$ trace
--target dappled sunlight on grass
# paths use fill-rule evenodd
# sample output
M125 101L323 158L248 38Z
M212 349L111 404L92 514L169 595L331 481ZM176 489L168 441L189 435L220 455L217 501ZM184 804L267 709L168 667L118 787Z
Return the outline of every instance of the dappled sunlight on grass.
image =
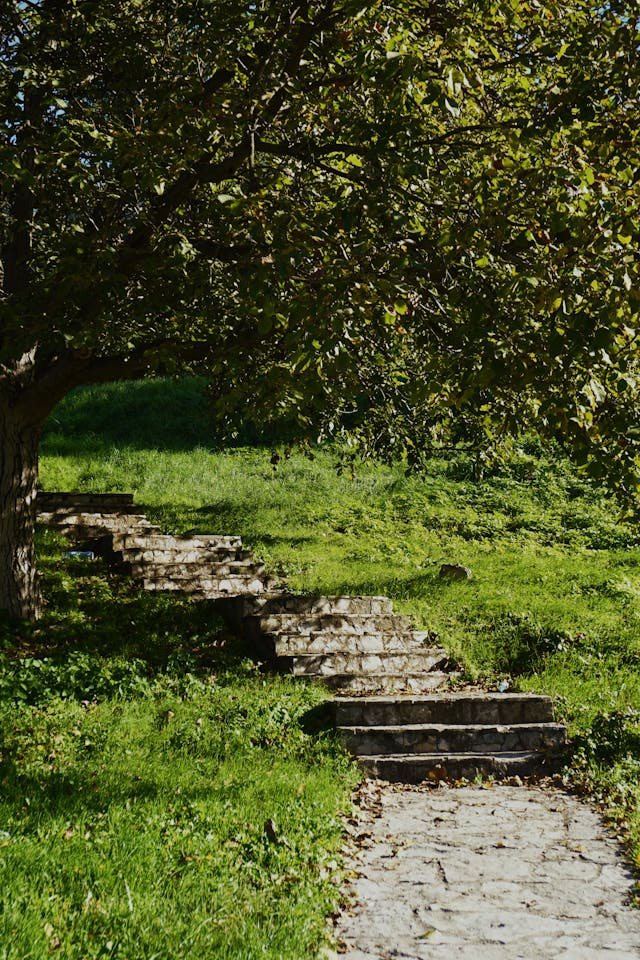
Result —
M308 716L327 696L320 688L284 677L265 679L206 603L147 595L96 563L65 558L58 537L43 535L39 545L47 608L38 626L4 630L0 669L0 854L5 882L0 893L0 944L11 944L11 956L46 956L58 943L68 957L215 956L292 960L314 955L324 936L324 923L337 898L335 857L341 841L340 810L349 808L349 794L359 775L332 733L308 732Z

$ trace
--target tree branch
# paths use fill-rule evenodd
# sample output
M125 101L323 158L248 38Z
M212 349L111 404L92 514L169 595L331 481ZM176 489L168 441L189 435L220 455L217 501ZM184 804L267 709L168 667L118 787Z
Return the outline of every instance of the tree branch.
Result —
M302 20L283 69L283 81L266 102L260 114L254 120L253 131L242 138L225 160L212 163L209 156L205 153L189 170L183 171L174 183L159 197L153 198L144 222L135 227L121 243L119 259L122 267L126 267L140 258L140 253L148 249L156 228L166 222L179 206L191 196L197 185L204 184L218 184L230 179L250 156L255 147L255 137L275 119L285 102L289 87L289 82L298 72L303 55L312 39L322 28L333 4L329 1L323 15L319 15L315 21ZM292 17L306 7L306 3L295 11Z
M256 346L263 338L255 327L240 323L225 337L188 343L170 338L164 338L141 345L127 354L96 356L92 352L79 349L68 351L56 357L44 356L40 365L36 356L31 383L21 390L21 402L26 411L26 419L34 423L42 422L57 403L73 388L84 385L141 379L158 371L166 362L167 357L179 364L202 363L220 356L228 357L240 346L243 350Z

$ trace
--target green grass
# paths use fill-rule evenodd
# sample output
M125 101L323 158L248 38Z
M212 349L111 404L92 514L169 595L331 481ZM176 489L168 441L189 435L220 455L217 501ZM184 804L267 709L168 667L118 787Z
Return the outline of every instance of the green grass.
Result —
M293 589L331 593L387 594L422 625L435 631L452 654L464 661L469 675L493 680L506 673L523 685L550 684L553 692L568 699L568 719L582 726L604 709L620 710L640 705L640 596L638 532L617 523L616 508L564 461L531 442L514 452L509 463L479 484L472 480L473 466L463 456L449 462L433 461L425 476L406 476L402 466L359 465L354 478L336 475L336 451L316 450L314 461L297 454L272 467L270 449L242 448L215 451L202 446L187 452L107 445L84 447L84 437L77 437L75 455L48 454L50 440L45 441L42 469L43 484L51 489L133 490L149 514L167 531L236 533L264 559L272 571L288 577ZM470 566L475 577L470 582L443 583L437 575L442 562L460 562ZM554 679L570 672L569 688ZM593 689L583 697L582 684Z
M323 919L334 905L333 867L340 842L339 811L346 807L355 772L331 738L311 734L305 717L325 696L311 685L259 677L207 606L141 594L100 566L62 558L55 537L42 535L39 552L48 606L39 628L5 635L6 653L0 664L2 730L0 866L7 877L0 914L0 958L45 957L60 942L61 956L312 958L322 940ZM575 748L567 781L596 797L629 845L630 860L640 869L640 550L637 530L618 524L616 508L559 456L530 438L476 482L477 466L464 455L430 463L423 476L406 475L403 466L358 465L354 477L336 472L339 450L317 449L313 460L279 449L281 459L274 471L269 447L216 448L196 383L186 382L107 387L74 394L56 410L43 443L41 476L45 489L133 491L149 515L168 531L237 534L298 591L388 595L464 663L465 677L491 686L508 677L512 688L550 693L569 725ZM447 583L437 577L442 562L461 562L473 569L473 580ZM275 842L263 830L270 818L276 823Z
M74 957L297 958L314 956L325 935L325 916L336 906L337 850L341 843L340 811L350 809L349 794L358 777L331 734L309 732L314 712L325 696L317 687L284 678L263 678L208 605L142 594L101 566L63 557L64 545L49 533L40 542L47 610L38 627L4 632L5 653L0 657L0 856L0 958Z
M319 750L302 763L298 751L281 733L281 716L286 709L294 719L305 699L300 693L275 684L267 699L262 691L254 691L261 708L243 713L248 691L246 684L192 694L186 702L157 687L153 696L120 704L109 702L88 708L54 702L34 717L24 709L1 719L12 727L7 764L15 751L17 769L4 778L0 851L5 880L0 898L0 955L7 957L46 957L55 937L63 947L62 957L308 957L322 936L322 916L336 893L330 882L318 880L336 869L330 861L340 833L335 804L335 767ZM277 824L276 840L270 840L263 827L268 818Z

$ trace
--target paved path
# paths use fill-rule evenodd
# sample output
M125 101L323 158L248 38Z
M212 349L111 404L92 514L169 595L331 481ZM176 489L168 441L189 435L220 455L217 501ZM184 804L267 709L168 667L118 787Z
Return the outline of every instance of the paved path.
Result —
M419 960L463 958L470 960L633 960L640 958L640 911L623 904L634 885L631 874L621 861L616 842L608 838L596 813L587 805L553 787L510 786L449 788L379 788L369 782L369 802L364 804L362 820L351 821L354 903L337 919L336 936L341 960Z

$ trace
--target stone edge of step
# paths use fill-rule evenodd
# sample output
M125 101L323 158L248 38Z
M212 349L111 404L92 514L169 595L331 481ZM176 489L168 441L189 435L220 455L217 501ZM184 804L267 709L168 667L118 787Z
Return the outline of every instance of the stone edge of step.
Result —
M557 752L567 747L567 732L564 724L550 723L479 724L446 725L442 724L404 725L391 727L337 728L338 735L349 751L356 756L378 753L387 755L426 756L442 753L463 753L476 752L480 754L493 755L503 752L528 750L542 752Z
M420 686L424 693L433 694L439 691L447 691L449 684L455 681L459 674L455 672L446 672L433 669L427 672L392 674L371 674L337 673L330 675L297 675L297 679L312 680L335 691L348 690L350 697L354 700L364 699L374 695L373 690L385 689L387 697L391 688L391 695L403 698L408 695L418 695Z
M493 724L528 722L554 722L553 700L547 695L524 693L505 694L487 691L463 691L451 690L437 694L409 694L402 697L381 694L364 697L337 696L330 703L330 710L335 724L339 726L359 727L391 725L402 723Z
M509 777L514 775L527 776L539 774L547 775L559 771L564 761L566 751L517 751L519 752L473 753L406 754L365 755L354 758L360 767L367 775L391 782L417 783L453 779L473 779L478 776L487 776L493 778Z

